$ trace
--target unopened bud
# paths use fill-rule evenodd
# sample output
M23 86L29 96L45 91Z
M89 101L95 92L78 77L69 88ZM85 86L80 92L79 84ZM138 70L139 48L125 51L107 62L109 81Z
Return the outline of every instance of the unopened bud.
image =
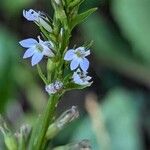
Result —
M46 136L47 139L50 139L57 135L59 131L63 128L69 123L76 119L79 115L79 114L78 110L76 106L72 106L72 108L64 112L54 123L50 125L47 131Z
M56 123L59 128L62 128L63 127L70 122L77 118L78 118L79 114L79 112L76 106L72 106L72 108L66 111L57 119Z
M26 141L27 142L31 129L31 127L27 124L22 126L21 126L20 130L18 130L20 131L15 133L15 137L17 138L18 142L18 149L23 150L24 150L26 146L25 145Z
M5 144L8 150L17 150L17 141L15 137L11 132L7 126L3 118L0 116L0 131L3 133L4 139Z
M43 18L39 18L39 25L40 25L46 29L47 31L52 32L52 28L49 24L48 21L44 20Z
M26 141L31 131L31 126L27 124L26 124L22 126L21 125L20 131L20 135L21 133L23 137Z
M89 140L82 140L81 142L77 143L73 143L65 145L66 146L60 146L53 149L56 150L92 150Z

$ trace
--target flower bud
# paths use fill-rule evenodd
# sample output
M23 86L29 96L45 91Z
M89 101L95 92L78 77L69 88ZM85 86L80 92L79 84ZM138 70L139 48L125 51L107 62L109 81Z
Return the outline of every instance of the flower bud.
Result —
M30 10L23 10L23 16L29 21L33 21L37 24L39 25L37 26L42 26L43 28L50 32L52 32L52 27L50 26L50 22L48 18L45 14L40 12L41 11L36 11L32 9L28 9Z
M52 32L52 27L47 23L48 22L43 19L43 18L39 18L39 25L40 25L46 29L47 31Z
M56 123L59 128L63 128L63 127L77 118L78 118L79 114L79 112L76 106L72 106L72 108L64 112L56 121Z
M30 135L31 127L27 124L22 126L21 126L20 130L18 130L20 131L15 133L15 137L17 138L18 144L18 149L20 150L24 150L26 147L26 143L28 139L29 133Z
M17 150L17 141L15 137L8 128L5 122L1 116L0 117L0 131L3 133L4 139L5 144L8 150Z
M31 126L27 124L26 124L22 126L21 125L20 132L20 133L25 140L26 142L31 131Z
M92 150L89 140L85 140L87 139L83 140L78 143L74 143L68 144L64 146L60 146L53 149L56 150Z
M50 139L57 135L57 133L69 123L76 119L79 115L79 114L78 110L76 106L72 106L72 108L64 112L54 123L50 125L47 131L46 136L47 139Z

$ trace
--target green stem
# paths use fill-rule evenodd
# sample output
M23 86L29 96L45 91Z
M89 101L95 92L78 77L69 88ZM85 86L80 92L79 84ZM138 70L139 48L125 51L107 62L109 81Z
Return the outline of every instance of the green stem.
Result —
M46 145L47 143L47 139L44 139L42 146L42 149L40 150L45 150Z
M47 80L41 69L39 65L37 65L37 68L39 75L45 84L48 84Z
M53 119L56 109L58 101L60 97L57 95L53 95L49 98L48 103L44 112L42 116L41 117L41 124L37 137L35 144L35 149L37 150L41 150L42 146L45 136L46 133L48 128L49 124L52 123Z
M18 150L26 150L25 146L26 147L25 145L25 141L23 137L23 135L21 135L21 138L20 136L19 141Z

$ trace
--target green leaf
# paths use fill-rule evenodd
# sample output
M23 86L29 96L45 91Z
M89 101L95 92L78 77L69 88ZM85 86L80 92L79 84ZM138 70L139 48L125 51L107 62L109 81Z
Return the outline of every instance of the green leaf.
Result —
M1 99L0 112L2 112L3 111L6 103L7 103L14 91L14 72L13 72L18 60L17 53L19 56L19 52L16 42L17 44L17 41L14 35L12 34L4 28L0 26L0 101ZM18 53L17 51L18 49Z
M149 65L148 67L144 65L134 57L130 47L124 39L121 34L118 33L118 29L114 28L114 27L111 22L101 15L95 13L92 17L91 17L83 24L82 25L82 29L84 33L84 36L86 40L91 40L91 38L94 42L93 52L95 53L95 57L98 57L97 61L100 60L100 64L105 66L106 67L116 70L116 71L125 75L145 85L149 86L150 82L150 74Z
M139 107L141 103L139 97L137 96L137 92L133 93L124 89L120 87L115 89L114 89L107 93L106 97L103 99L103 103L99 106L99 114L100 114L99 118L103 120L103 123L102 123L97 120L94 125L97 129L95 133L93 129L93 123L95 122L91 122L91 118L87 117L83 118L81 123L74 132L74 134L72 140L74 141L82 139L90 139L93 150L103 150L103 146L104 142L109 141L107 143L111 150L141 150L142 148L142 140L140 135L139 124L136 123L139 121L140 111ZM98 126L99 122L102 127L104 126L106 131L100 130ZM110 140L106 140L105 137L106 132ZM96 138L101 136L101 139Z
M87 11L80 14L73 18L70 22L70 26L71 30L77 25L84 21L86 18L97 10L97 8L93 8L88 10Z
M5 150L4 145L4 139L2 133L0 131L0 146L1 150Z
M14 1L10 0L2 0L0 7L5 10L3 11L7 11L8 16L9 15L13 15L16 14L17 15L21 13L18 13L18 11L30 5L35 1L37 0L12 0Z
M150 64L150 29L149 31L150 25L150 16L149 18L150 10L150 1L148 0L112 0L112 11L115 19L119 25L124 35L131 43L135 54L139 56L138 57L144 60L145 62Z

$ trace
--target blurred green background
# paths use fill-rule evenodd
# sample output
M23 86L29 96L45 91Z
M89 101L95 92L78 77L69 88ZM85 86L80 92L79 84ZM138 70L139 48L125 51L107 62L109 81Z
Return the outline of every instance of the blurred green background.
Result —
M74 31L71 41L70 47L75 44L79 45L86 41L94 40L93 48L91 48L92 56L90 57L91 65L89 70L90 74L93 78L94 83L90 88L82 91L73 91L66 94L59 105L58 114L73 105L78 105L81 113L80 118L65 129L55 138L52 145L59 145L74 141L78 141L82 139L90 139L92 146L94 150L149 150L150 148L150 91L150 0L87 0L82 6L80 11L93 7L99 8L95 14L91 16ZM0 111L12 126L12 130L17 130L20 125L24 123L33 123L38 113L42 111L47 99L47 96L44 90L44 85L40 80L37 74L36 69L31 67L29 60L22 60L23 51L18 43L19 40L30 37L37 37L39 30L34 24L25 20L22 16L22 10L29 8L40 10L52 15L53 11L49 0L0 0L0 87ZM93 104L87 104L89 107L85 106L85 101L88 97L89 93L96 95L98 103L96 105L98 112L94 113L95 108ZM1 137L0 142L0 147L3 146ZM98 122L93 122L96 117ZM92 111L89 110L90 107Z

